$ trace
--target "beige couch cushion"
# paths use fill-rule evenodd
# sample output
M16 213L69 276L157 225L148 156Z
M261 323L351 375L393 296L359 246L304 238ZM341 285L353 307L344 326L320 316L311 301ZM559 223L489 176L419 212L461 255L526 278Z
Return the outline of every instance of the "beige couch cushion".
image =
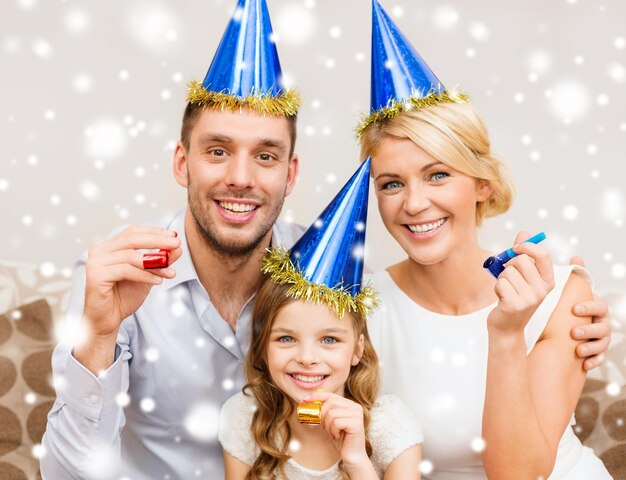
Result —
M55 320L59 318L66 303L70 285L70 279L58 274L43 276L33 267L0 264L0 480L40 479L37 455L41 453L40 444L46 424L46 418L54 400L50 360L53 347L56 342L54 328Z

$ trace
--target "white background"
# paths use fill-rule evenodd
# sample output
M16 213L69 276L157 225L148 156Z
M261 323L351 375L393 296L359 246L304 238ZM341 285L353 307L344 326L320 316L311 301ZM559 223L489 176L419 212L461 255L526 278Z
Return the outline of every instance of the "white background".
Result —
M0 259L41 265L42 273L68 271L78 254L118 225L150 221L183 207L186 197L171 175L172 147L177 140L188 80L203 79L234 5L234 1L112 0L0 0ZM558 262L574 254L583 255L601 290L623 290L626 283L625 225L626 166L626 2L582 0L440 1L383 0L383 5L446 86L459 85L470 94L489 125L494 149L509 165L519 191L510 213L486 222L479 235L485 247L498 251L511 245L517 229L547 232L549 248ZM353 128L369 106L371 4L369 0L268 0L286 82L297 87L304 99L299 122L298 152L301 159L301 175L295 192L287 201L282 215L308 226L359 164ZM403 257L383 228L372 200L366 254L371 267L377 270Z

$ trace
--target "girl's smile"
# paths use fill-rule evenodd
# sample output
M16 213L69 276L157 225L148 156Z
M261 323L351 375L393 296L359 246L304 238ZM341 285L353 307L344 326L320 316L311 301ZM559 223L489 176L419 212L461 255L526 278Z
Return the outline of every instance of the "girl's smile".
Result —
M343 395L343 387L352 366L358 364L364 341L363 336L356 337L353 319L347 314L341 319L326 306L298 301L294 301L281 308L275 318L271 329L267 352L267 363L270 375L276 386L297 403L312 391L319 389Z

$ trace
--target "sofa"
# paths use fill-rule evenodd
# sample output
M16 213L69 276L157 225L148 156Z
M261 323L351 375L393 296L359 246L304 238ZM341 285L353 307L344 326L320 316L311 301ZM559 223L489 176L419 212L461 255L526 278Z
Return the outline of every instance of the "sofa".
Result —
M0 480L22 480L39 479L38 458L45 453L40 445L46 422L46 416L54 400L50 361L57 334L62 334L63 312L67 308L71 280L69 272L57 272L49 265L38 267L0 262ZM626 294L608 291L599 293L610 306L613 332L611 344L604 365L590 373L577 407L575 431L584 444L594 449L616 479L626 479Z

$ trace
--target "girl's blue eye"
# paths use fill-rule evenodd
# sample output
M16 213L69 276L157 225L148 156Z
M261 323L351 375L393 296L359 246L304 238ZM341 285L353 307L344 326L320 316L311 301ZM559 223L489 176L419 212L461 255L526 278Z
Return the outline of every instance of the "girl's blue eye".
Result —
M337 343L337 339L333 337L325 337L322 339L322 343L324 344L331 345Z
M431 180L438 182L443 181L445 178L449 176L450 175L446 172L435 172L437 173L433 173L430 177Z
M278 338L278 342L285 343L290 343L294 341L293 337L289 336L282 336Z

